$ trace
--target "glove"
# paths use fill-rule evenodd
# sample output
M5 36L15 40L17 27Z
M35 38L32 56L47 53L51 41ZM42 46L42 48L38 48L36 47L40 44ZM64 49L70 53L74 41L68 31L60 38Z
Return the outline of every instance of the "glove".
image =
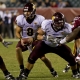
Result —
M45 36L44 34L43 39L44 40L50 41L54 39L55 38L51 35L47 35Z
M46 35L48 36L44 36L43 39L48 41L54 43L60 44L60 41L61 39L54 37L51 35Z
M8 47L8 45L12 45L14 43L12 42L3 41L2 43L7 49Z
M54 36L48 35L47 38L47 40L53 43L56 43L60 44L60 41L61 39L53 37Z

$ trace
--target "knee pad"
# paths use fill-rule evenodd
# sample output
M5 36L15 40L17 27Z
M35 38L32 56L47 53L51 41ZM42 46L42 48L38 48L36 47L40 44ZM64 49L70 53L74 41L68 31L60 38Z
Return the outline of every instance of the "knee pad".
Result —
M32 64L36 63L34 62L36 61L30 58L28 58L28 62Z
M4 63L2 57L0 55L0 65L2 65Z

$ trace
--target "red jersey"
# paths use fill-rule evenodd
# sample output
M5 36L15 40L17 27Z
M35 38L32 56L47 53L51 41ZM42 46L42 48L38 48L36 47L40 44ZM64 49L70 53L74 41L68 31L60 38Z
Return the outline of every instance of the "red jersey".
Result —
M72 31L75 29L80 26L80 17L75 17L73 22L73 26ZM78 35L77 35L76 39L79 38L80 38L80 31Z

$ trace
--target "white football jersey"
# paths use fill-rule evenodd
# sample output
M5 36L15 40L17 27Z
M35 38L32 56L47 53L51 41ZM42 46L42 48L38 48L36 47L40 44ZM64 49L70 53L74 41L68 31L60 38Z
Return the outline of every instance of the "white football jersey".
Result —
M34 20L33 19L32 23L29 23L27 22L25 17L23 16L25 15L21 15L17 16L16 21L17 25L22 28L22 36L23 38L34 37L35 33L39 27L40 27L42 22L44 22L42 21L46 19L42 16L40 15L35 14L37 15L36 16Z
M72 25L70 25L70 24L65 22L64 27L63 29L56 32L52 27L51 24L52 24L52 20L44 20L41 25L42 30L47 34L45 35L50 35L54 37L55 38L62 38L66 37L66 35L70 34L72 31ZM54 44L46 40L44 40L46 44L48 44L50 46L54 47L58 45L59 44ZM54 25L53 26L54 28Z

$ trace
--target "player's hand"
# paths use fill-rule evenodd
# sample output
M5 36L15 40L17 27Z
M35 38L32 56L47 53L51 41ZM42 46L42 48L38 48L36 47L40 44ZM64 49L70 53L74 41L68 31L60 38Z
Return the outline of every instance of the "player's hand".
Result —
M8 48L8 45L12 45L13 43L14 42L9 42L5 41L1 43L4 45L2 46L6 46L4 47Z
M31 36L29 39L29 40L30 45L33 41L33 38Z
M61 44L60 43L60 41L61 39L53 37L54 36L48 35L47 38L47 40L53 43Z
M31 38L22 38L21 41L21 45L23 46L32 44L33 40L32 36Z
M21 45L24 46L25 44L22 38L21 40Z
M47 37L47 41L52 41L50 42L54 41L54 37L51 35L47 35L46 39Z
M53 41L54 37L51 35L43 35L43 40L52 41Z

